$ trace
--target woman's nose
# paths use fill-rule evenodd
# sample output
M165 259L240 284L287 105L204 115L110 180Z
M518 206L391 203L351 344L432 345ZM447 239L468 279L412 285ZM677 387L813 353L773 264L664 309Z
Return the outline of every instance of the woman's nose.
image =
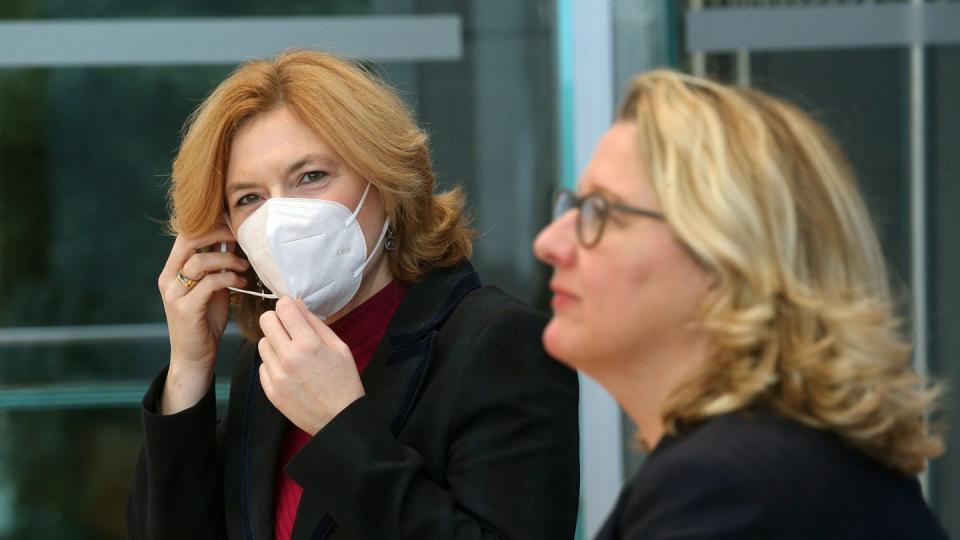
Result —
M575 211L569 211L548 225L539 233L534 242L533 249L535 256L542 261L553 266L569 266L574 262L577 248L575 226Z

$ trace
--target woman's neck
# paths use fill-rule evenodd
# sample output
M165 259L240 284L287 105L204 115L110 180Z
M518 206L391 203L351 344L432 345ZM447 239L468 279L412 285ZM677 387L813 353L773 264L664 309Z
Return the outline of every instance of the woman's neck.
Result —
M652 347L633 347L632 351L643 350L642 355L637 353L608 362L598 363L612 368L599 373L589 374L607 389L637 426L645 445L652 450L663 437L665 428L662 419L663 406L674 390L689 378L693 372L707 361L709 348L706 332L691 329L669 340L660 340Z

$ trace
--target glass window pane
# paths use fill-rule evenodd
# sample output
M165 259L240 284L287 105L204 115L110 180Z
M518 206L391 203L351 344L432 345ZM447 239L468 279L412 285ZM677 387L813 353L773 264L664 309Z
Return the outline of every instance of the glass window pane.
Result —
M188 113L213 85L230 71L228 67L187 67L0 70L0 179L0 222L2 226L0 254L0 322L4 326L82 325L164 321L162 307L157 299L156 281L173 240L162 233L165 216L164 187L178 142L176 137Z
M851 162L878 229L891 270L894 288L906 289L910 282L910 204L908 87L909 59L904 49L864 49L792 52L752 53L750 64L752 86L795 102L811 113L830 130Z
M123 499L133 466L129 452L137 446L141 431L138 409L131 408L60 410L17 410L0 412L0 436L4 442L0 447L0 539L33 538L60 538L81 539L126 538Z
M928 194L929 272L930 369L932 374L947 383L948 391L945 397L946 421L951 428L946 433L946 453L931 464L930 498L949 533L960 537L960 515L956 511L960 506L960 432L957 428L960 417L960 361L958 357L960 346L960 290L955 283L960 271L960 215L957 211L960 196L960 100L960 46L930 48L928 60L928 115L929 157L928 174L930 189Z

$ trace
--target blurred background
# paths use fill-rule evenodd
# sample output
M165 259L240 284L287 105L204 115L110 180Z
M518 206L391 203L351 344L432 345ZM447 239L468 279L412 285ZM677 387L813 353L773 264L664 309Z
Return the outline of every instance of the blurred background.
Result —
M290 0L272 3L249 0L95 0L1 0L0 5L0 538L116 539L124 537L124 497L140 437L139 400L148 382L167 362L168 344L156 280L173 240L163 234L165 185L185 117L239 62L294 46L336 51L365 59L401 92L431 136L433 156L443 184L464 184L480 232L474 261L484 279L545 310L547 272L529 253L534 235L548 220L550 195L557 186L572 184L611 118L621 90L632 74L663 65L759 88L798 102L833 130L853 162L881 234L897 289L902 292L905 328L917 339L916 368L948 382L960 380L960 248L960 1L473 0ZM643 460L630 441L633 429L602 391L582 381L583 490L579 536L588 537L598 528L623 482ZM952 536L960 535L960 434L948 432L947 451L923 478L928 498ZM228 374L240 339L235 331L224 343L219 370ZM947 394L945 423L958 426L960 391Z

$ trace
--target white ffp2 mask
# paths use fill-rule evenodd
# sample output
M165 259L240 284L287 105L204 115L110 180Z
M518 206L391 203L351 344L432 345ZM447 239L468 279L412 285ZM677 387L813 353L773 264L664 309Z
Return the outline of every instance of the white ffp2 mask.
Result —
M320 199L286 198L271 197L252 213L235 232L238 243L261 281L273 294L267 294L229 287L232 291L268 298L290 297L302 299L310 311L324 319L342 309L355 295L361 283L364 269L379 249L389 226L389 217L385 222L375 246L368 258L365 238L357 219L370 189L369 182L356 210L352 212L345 206L337 202Z

